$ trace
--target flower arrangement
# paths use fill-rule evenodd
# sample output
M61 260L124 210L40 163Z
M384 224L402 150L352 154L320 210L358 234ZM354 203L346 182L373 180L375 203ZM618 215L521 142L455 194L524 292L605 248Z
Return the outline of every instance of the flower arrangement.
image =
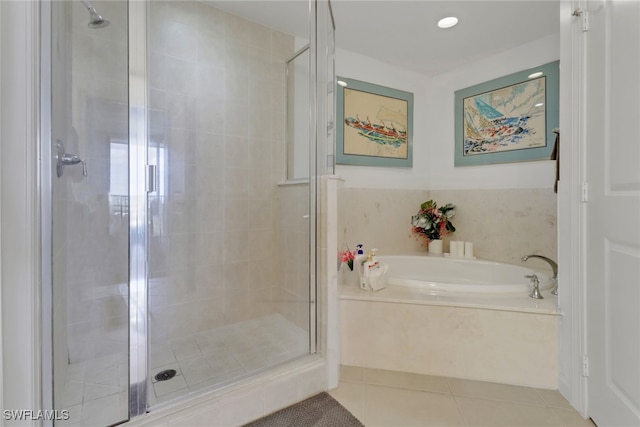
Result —
M340 258L341 262L346 263L350 270L353 271L353 263L356 255L356 251L351 252L347 247L347 250L340 252Z
M420 237L424 238L428 241L436 240L449 233L456 230L450 220L455 214L455 206L450 203L438 208L435 201L430 200L421 204L420 209L416 215L412 216L411 220L412 228L412 232Z

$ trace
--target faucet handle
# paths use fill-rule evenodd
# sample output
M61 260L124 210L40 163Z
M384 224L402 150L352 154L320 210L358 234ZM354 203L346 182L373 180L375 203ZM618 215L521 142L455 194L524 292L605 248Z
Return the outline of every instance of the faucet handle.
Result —
M543 299L543 297L540 292L539 290L539 286L540 282L539 279L536 274L533 274L529 275L525 275L524 277L531 279L533 286L532 292L528 296L534 299Z

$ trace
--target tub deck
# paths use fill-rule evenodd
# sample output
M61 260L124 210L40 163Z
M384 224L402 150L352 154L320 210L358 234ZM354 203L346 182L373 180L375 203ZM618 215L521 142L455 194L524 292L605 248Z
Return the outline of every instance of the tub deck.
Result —
M433 291L389 284L385 289L375 292L362 290L354 284L342 284L341 299L406 304L429 305L473 308L553 315L558 315L557 296L551 295L549 290L541 292L544 299L536 300L529 297L528 293L518 294L491 294Z

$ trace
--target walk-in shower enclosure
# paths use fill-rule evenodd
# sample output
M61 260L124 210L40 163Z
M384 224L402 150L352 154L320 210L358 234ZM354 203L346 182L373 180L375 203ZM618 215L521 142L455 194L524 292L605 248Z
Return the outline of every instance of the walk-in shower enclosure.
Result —
M43 263L45 310L45 371L50 368L52 388L45 384L45 404L71 411L70 425L112 425L179 400L234 383L317 351L317 294L319 179L331 162L331 135L317 144L316 123L329 120L332 97L318 99L315 82L321 77L323 91L332 80L333 68L316 69L316 33L305 40L217 8L214 2L184 1L57 1L46 4L43 29L51 33L43 58L49 56L43 88L50 92L50 103L43 106L45 122L50 122L50 133L43 135L43 154L51 157L50 171L44 170L43 234L46 247ZM311 118L307 161L310 177L287 183L287 87L301 87L287 82L286 65L300 47L312 41L305 109ZM315 3L310 3L306 25L314 26Z

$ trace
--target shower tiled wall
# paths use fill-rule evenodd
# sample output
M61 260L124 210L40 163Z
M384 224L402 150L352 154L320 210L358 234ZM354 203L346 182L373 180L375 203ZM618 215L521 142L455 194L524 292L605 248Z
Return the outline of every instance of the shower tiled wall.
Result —
M293 37L221 11L203 2L149 2L149 92L151 145L157 148L159 174L162 178L161 188L151 207L150 268L151 342L176 340L185 335L276 312L286 288L280 288L279 234L281 206L276 198L277 184L285 177L285 60L293 54L294 42Z

